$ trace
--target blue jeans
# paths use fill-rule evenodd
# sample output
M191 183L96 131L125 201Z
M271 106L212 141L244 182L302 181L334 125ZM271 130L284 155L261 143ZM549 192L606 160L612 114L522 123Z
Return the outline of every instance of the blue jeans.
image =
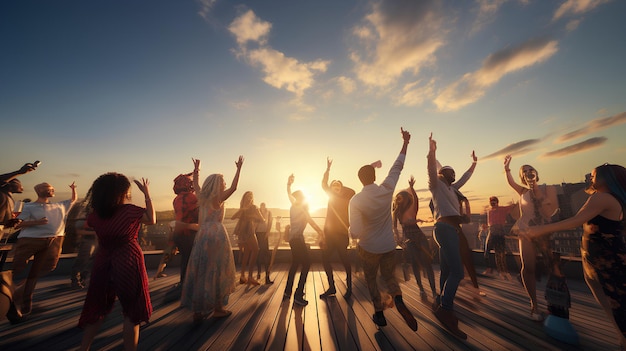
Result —
M441 293L440 298L441 306L446 309L452 310L454 306L454 299L460 282L464 277L464 271L460 253L459 239L458 234L455 228L449 224L441 222L437 222L434 227L434 237L439 247L441 275L440 276L440 289Z

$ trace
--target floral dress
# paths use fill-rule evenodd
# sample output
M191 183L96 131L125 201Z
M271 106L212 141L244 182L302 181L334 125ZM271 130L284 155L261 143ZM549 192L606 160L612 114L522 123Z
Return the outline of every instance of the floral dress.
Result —
M205 211L205 216L196 235L190 257L182 292L181 305L190 309L195 313L207 314L214 310L219 301L223 307L227 304L229 295L234 291L236 286L235 281L236 271L233 253L226 229L222 223L224 216L224 209L222 205L219 209L201 207L199 211Z
M583 268L586 275L599 282L602 287L603 292L609 300L615 321L623 335L626 336L626 249L624 224L620 221L610 220L601 216L597 216L585 223L581 249L581 253L583 260Z

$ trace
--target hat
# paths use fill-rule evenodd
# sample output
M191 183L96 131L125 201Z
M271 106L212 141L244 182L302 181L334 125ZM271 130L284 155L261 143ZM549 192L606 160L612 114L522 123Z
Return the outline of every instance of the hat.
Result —
M173 189L176 194L178 194L182 192L189 192L193 191L193 182L191 176L191 174L179 174L174 180L174 185Z

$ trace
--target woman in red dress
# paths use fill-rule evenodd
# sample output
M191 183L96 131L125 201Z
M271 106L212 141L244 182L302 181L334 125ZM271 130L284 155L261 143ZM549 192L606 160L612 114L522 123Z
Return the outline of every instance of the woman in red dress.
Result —
M84 328L84 334L80 350L88 350L105 317L112 309L116 296L120 301L124 315L123 330L124 349L129 350L136 350L139 336L139 323L149 321L152 311L148 285L148 279L143 254L137 239L141 224L156 224L156 217L149 194L148 180L134 181L145 196L146 208L142 208L129 203L131 182L124 175L116 173L106 173L95 180L92 186L89 203L93 211L87 219L87 224L95 230L98 240L98 249L96 253L89 286L84 306L79 322L79 327Z

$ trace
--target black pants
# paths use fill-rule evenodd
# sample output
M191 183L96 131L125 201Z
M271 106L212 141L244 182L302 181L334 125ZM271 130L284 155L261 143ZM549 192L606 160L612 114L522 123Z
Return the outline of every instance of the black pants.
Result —
M303 237L291 239L289 242L292 254L292 263L289 272L285 290L285 294L291 294L293 286L295 274L299 266L301 266L300 278L295 292L294 297L302 297L304 294L304 288L311 263L308 246L306 244Z
M347 247L349 242L348 234L335 234L327 233L325 237L326 239L326 248L322 252L322 260L324 269L328 279L329 287L332 288L335 286L334 282L333 271L331 263L331 257L336 251L344 267L347 277L347 286L350 290L352 286L351 271L351 264L348 255L348 251Z
M193 246L194 241L196 232L192 230L191 234L179 234L174 236L174 242L178 249L180 253L181 258L180 267L180 281L181 287L184 282L185 277L188 263Z

